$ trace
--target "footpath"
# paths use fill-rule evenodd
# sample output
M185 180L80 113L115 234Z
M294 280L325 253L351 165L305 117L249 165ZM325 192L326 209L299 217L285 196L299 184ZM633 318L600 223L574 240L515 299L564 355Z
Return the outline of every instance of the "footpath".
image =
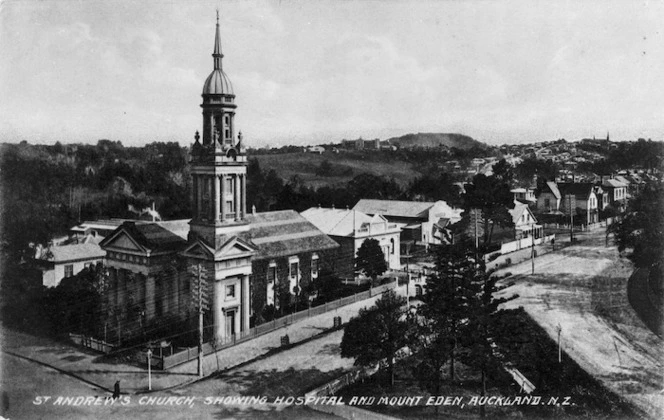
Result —
M122 393L132 394L148 392L148 368L128 364L99 362L100 354L80 347L42 337L38 337L1 327L0 332L1 351L6 353L44 365L111 393L116 380L120 380ZM205 356L203 362L203 372L205 377L219 371L224 371L243 364L267 354L281 350L281 336L288 334L291 345L282 349L291 348L298 343L331 331L334 324L334 317L340 316L343 324L358 313L361 308L373 306L380 294L371 298L338 308L332 311L299 321L256 338ZM153 370L151 375L152 391L167 390L195 382L200 379L197 374L197 360L193 360L166 371ZM396 289L397 293L405 295L405 285Z

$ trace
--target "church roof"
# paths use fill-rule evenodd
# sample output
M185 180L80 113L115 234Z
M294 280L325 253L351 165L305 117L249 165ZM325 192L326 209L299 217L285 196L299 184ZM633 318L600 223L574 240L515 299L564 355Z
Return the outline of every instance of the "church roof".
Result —
M205 81L202 93L205 94L218 94L233 95L233 91L231 83L227 75L220 69L215 69L208 77Z
M164 222L142 223L125 222L115 231L99 244L103 248L112 243L122 232L126 232L136 243L145 249L154 252L176 252L184 248L189 227L189 219Z
M255 256L256 259L273 258L289 255L294 255L305 252L321 251L336 248L338 244L318 229L298 213L292 210L278 211L250 214L246 217L251 227L249 231L244 234L249 241L258 247L258 251Z

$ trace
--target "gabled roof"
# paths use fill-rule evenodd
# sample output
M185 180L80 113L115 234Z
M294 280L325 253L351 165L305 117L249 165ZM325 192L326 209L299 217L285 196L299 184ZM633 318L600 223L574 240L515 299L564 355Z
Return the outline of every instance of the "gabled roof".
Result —
M100 247L105 248L111 245L116 241L122 240L131 242L143 251L158 252L175 252L183 249L187 242L186 238L189 230L188 219L165 222L143 223L125 222L100 243Z
M357 230L369 224L376 223L385 223L388 221L382 216L377 214L372 217L360 211L355 210L312 207L301 213L301 215L324 233L333 236L346 236L353 237Z
M591 183L561 183L557 185L563 196L574 195L580 199L587 199L591 193L594 185Z
M355 210L366 213L371 215L378 214L385 216L403 217L414 218L427 217L426 212L435 205L435 202L424 202L408 201L388 200L362 199L352 208Z
M278 211L251 214L246 215L251 227L249 231L243 234L246 240L257 246L258 250L255 255L256 259L273 258L307 252L321 251L335 248L340 246L294 210Z
M437 222L434 224L437 229L441 230L445 229L449 224L450 226L450 218L439 218Z
M544 193L548 192L552 193L555 197L556 199L560 199L561 198L561 194L557 184L556 183L551 181L547 181L545 185L542 188L541 192L545 192Z
M69 261L94 259L103 258L106 253L99 245L92 243L83 243L79 244L57 246L50 248L46 253L46 260L55 263L63 263Z
M514 200L514 208L508 210L512 217L512 222L516 225L524 212L529 212L532 218L536 224L536 219L532 213L529 209L528 205L520 202L518 200Z
M603 188L604 187L611 188L622 188L627 187L628 184L620 181L616 179L605 179L602 183Z

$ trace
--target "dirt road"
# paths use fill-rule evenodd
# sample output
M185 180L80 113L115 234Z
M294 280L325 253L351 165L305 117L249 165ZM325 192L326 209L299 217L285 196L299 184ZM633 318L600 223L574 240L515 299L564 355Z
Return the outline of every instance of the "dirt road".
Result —
M535 259L535 275L531 274L530 260L501 271L511 273L516 284L504 292L509 294L516 293L521 297L509 303L509 307L521 306L556 340L560 329L562 347L580 366L600 380L605 386L632 403L653 418L661 418L664 411L662 364L664 353L661 340L643 325L624 298L611 302L599 302L616 313L601 317L597 312L598 299L609 299L616 294L607 293L598 298L600 285L609 282L625 289L620 295L626 297L626 280L633 271L631 263L620 256L614 247L605 247L604 232L600 230L584 235L580 244Z

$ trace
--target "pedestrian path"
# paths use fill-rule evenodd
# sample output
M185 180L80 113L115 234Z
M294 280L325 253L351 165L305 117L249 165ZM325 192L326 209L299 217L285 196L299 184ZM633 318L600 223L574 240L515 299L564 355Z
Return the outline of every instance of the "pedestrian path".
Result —
M3 326L0 330L0 342L4 352L48 366L111 393L116 380L120 380L122 393L139 393L148 391L148 375L147 368L129 364L116 364L99 362L100 354L47 338L34 336L9 329ZM340 316L344 324L362 308L372 306L381 295L377 296L339 308L335 310L306 319L263 335L257 338L217 352L204 357L203 374L207 376L218 370L226 370L250 361L268 353L281 350L281 337L287 334L292 345L331 330L334 324L333 317ZM152 370L151 381L152 391L169 389L198 381L197 361L193 360L166 371ZM397 289L398 293L405 295L405 285Z

